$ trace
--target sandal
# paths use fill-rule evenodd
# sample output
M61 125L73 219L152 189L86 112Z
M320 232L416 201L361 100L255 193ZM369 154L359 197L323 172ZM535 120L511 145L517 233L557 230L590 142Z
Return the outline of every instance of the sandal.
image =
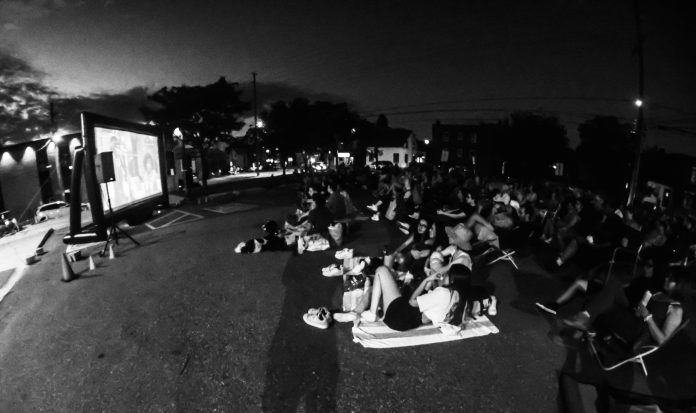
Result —
M321 329L327 329L332 321L332 317L330 312L325 307L321 307L317 309L310 309L307 313L303 315L303 320L309 325Z

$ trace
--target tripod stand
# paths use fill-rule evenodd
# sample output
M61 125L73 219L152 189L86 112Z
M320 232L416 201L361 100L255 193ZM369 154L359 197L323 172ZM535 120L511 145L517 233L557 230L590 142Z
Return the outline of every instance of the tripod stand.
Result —
M108 182L105 183L107 198L110 214L110 224L107 230L108 234L107 240L101 253L101 257L105 255L108 248L111 243L118 245L118 234L120 233L129 239L138 246L141 244L138 242L131 236L119 227L116 223L114 219L114 215L111 202L109 189Z

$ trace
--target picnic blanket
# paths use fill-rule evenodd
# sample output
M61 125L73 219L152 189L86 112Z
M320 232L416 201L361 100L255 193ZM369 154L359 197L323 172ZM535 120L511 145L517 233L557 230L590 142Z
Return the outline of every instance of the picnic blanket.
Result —
M366 348L392 348L421 345L452 341L499 333L498 329L486 316L480 316L474 321L468 322L456 335L451 335L443 334L439 328L431 324L421 326L415 329L402 332L393 330L389 328L381 321L373 323L365 322L361 322L352 328L353 337L353 341L360 344Z

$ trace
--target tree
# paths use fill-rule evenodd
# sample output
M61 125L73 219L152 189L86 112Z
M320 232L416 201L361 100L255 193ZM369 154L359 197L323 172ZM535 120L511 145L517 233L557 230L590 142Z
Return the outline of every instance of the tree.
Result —
M26 141L50 130L49 99L53 91L42 83L42 74L37 71L24 61L15 57L4 51L0 50L0 144L6 139L11 139L15 141Z
M146 108L141 109L146 119L164 128L167 135L171 136L177 127L180 131L184 142L189 142L198 152L202 160L201 165L203 187L207 187L208 167L206 162L208 150L217 142L221 140L229 142L232 138L232 132L240 129L244 124L240 118L241 114L250 108L249 104L240 100L240 93L237 89L238 84L229 82L222 76L217 82L203 86L192 86L164 87L147 98L160 106L156 109ZM185 154L185 145L182 145Z
M568 142L565 129L556 117L547 116L528 112L514 112L510 118L509 128L502 128L499 138L504 160L508 162L510 167L505 170L512 170L517 174L528 178L549 176L551 169L551 165L563 158L568 147Z
M284 159L289 155L303 150L310 153L319 150L325 153L333 153L335 157L341 143L355 138L351 131L358 123L358 115L348 108L347 104L318 101L311 103L304 99L298 98L289 103L283 101L279 101L271 105L269 109L263 112L261 116L266 123L267 141L270 146L278 147L282 158L281 162L285 171L285 164Z
M578 128L580 143L576 150L581 172L581 178L592 187L604 190L618 198L625 192L625 185L630 180L631 172L630 168L635 146L635 136L632 132L631 124L620 123L616 117L606 116L598 116L581 124Z

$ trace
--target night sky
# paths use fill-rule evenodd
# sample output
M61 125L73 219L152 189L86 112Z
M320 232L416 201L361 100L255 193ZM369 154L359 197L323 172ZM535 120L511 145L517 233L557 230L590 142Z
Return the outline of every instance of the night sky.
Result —
M300 91L311 98L329 98L350 103L365 116L387 113L391 126L410 128L422 139L428 138L435 118L447 123L463 123L501 119L515 109L538 109L559 117L567 128L572 145L577 144L577 124L596 115L613 115L632 123L636 112L633 100L637 97L638 63L632 52L636 44L634 1L368 1L238 1L0 0L0 46L46 73L45 81L64 95L122 94L133 88L212 83L220 76L242 83L249 82L252 70L258 72L259 88L267 98L288 98L288 91ZM645 37L647 145L657 144L675 152L696 153L696 136L683 133L667 133L657 129L658 124L696 131L696 75L694 7L685 2L650 1L643 6L643 29Z

